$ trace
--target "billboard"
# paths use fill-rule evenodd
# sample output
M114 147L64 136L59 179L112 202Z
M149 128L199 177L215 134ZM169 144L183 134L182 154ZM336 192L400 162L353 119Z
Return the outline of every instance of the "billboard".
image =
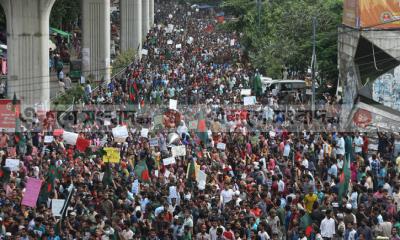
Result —
M9 132L14 131L15 131L16 123L16 117L17 115L20 111L20 106L18 102L15 110L13 105L12 100L2 99L0 101L0 131L4 129L5 130Z
M360 9L360 13L361 27L364 28L376 28L381 29L396 28L400 28L400 0L360 0L359 5Z
M355 27L357 28L359 27L359 23L358 4L359 0L346 0L344 1L343 14L343 24L351 27Z
M400 28L400 0L344 0L343 24L348 26L358 28L390 29L396 28Z

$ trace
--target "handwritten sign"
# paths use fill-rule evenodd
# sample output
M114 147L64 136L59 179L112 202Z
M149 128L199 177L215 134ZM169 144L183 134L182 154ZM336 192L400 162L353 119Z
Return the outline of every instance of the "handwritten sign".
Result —
M250 96L251 94L251 89L241 89L241 95L244 96Z
M178 103L177 100L171 99L169 101L169 109L177 111L177 107Z
M254 96L246 96L248 97L244 97L244 106L248 106L253 105L256 103L256 97Z
M217 149L221 150L225 150L226 148L226 144L224 143L218 143L217 145Z
M52 207L52 212L53 216L60 217L61 217L61 212L64 205L65 201L64 199L52 199L51 205Z
M54 137L52 136L45 136L44 141L44 143L50 143L54 141Z
M165 166L173 164L177 163L176 162L174 157L171 157L163 159L163 165Z
M129 133L128 135L128 130L126 126L118 126L112 129L112 133L114 137L118 142L125 141L125 139L128 137Z
M146 138L148 138L149 129L145 128L142 128L141 131L141 137Z
M183 145L179 146L173 146L171 149L171 150L173 157L184 156L186 156L186 147Z
M26 190L23 197L21 204L25 206L32 207L32 208L36 207L36 203L39 195L42 183L42 181L38 179L32 178L28 178L28 180L26 186Z
M149 140L149 143L150 147L160 146L159 145L159 139L157 138L153 138Z
M9 171L19 171L20 160L16 159L6 159L5 167L7 167L11 170Z
M103 156L103 162L106 163L119 163L120 161L120 153L118 149L116 148L109 148L107 147L102 149L107 153L104 155Z
M146 49L142 49L141 52L142 55L148 55L148 50Z

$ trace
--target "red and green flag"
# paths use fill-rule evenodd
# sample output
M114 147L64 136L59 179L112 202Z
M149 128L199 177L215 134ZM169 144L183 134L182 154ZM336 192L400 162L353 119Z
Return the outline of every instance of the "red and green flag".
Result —
M205 144L207 144L208 140L208 133L206 123L206 121L203 115L201 115L198 121L197 132L197 134L201 141L202 142Z
M140 181L144 182L148 182L150 181L150 177L147 165L145 160L140 160L135 167L134 171L136 176L137 176Z
M342 204L342 199L347 193L349 185L351 175L350 170L350 163L349 159L345 158L344 163L343 170L339 178L339 182L338 197L339 203L341 207Z

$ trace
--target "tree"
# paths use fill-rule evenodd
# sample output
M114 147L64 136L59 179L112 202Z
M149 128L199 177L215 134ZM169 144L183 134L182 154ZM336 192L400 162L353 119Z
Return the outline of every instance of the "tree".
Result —
M262 1L262 7L259 26L258 21L258 11L256 1L252 0L225 0L222 5L226 13L237 17L237 21L226 24L225 27L243 33L242 42L246 48L247 53L253 65L266 75L275 78L281 78L283 68L287 67L290 72L294 72L300 74L305 73L310 66L312 53L312 18L316 17L318 21L317 34L317 53L318 67L320 75L323 79L337 79L337 27L341 23L342 5L342 0L276 0Z
M50 21L50 26L61 29L67 31L72 31L74 26L76 26L78 22L81 15L81 0L57 0L54 4L51 12Z

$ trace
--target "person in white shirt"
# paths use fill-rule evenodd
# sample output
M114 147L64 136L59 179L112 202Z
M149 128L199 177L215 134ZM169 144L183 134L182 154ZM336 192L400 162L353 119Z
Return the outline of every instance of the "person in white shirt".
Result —
M320 225L321 236L325 239L333 239L336 233L335 230L335 221L332 217L332 211L327 209L325 218L323 219Z
M278 182L278 192L281 193L283 192L285 188L285 184L283 180L282 181L282 176L280 173L278 176L279 181Z
M233 190L228 188L230 187L227 185L225 185L223 190L222 190L220 195L221 195L220 199L221 199L223 205L224 205L229 202L233 199L233 195L235 194Z
M341 134L337 140L336 149L336 154L339 155L343 155L344 157L345 153L345 143L344 139L342 135Z
M361 155L362 151L362 147L364 143L363 139L357 131L354 139L355 148L354 152L357 154Z

